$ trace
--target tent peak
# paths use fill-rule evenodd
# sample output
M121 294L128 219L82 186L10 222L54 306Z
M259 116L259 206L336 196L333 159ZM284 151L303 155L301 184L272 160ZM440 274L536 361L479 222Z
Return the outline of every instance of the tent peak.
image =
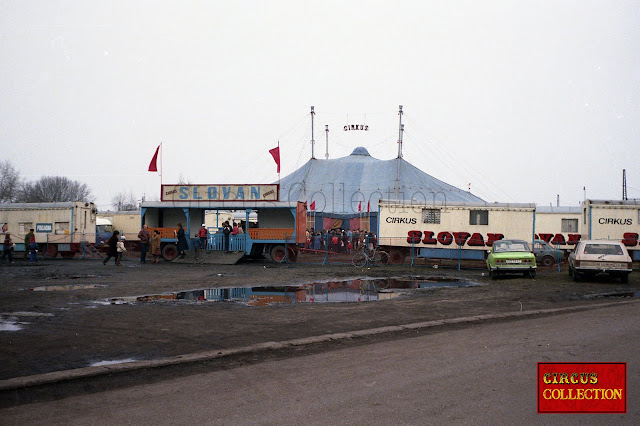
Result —
M361 147L356 147L350 155L352 156L356 155L365 156L370 156L370 155L368 151L365 147L359 146Z

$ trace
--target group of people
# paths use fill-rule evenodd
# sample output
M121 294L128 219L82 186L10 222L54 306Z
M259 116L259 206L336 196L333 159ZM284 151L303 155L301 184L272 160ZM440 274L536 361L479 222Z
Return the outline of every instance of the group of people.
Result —
M349 254L367 244L372 245L376 244L375 234L361 229L352 230L334 229L327 231L316 231L312 228L306 231L306 248L316 250L323 250L327 249L332 252Z
M140 264L146 263L147 252L150 252L153 256L153 261L150 263L159 263L159 259L161 255L161 237L158 230L154 230L153 235L149 232L147 224L143 226L138 235L140 247ZM111 236L106 242L108 249L103 264L106 265L113 256L116 266L122 266L122 257L127 250L125 246L126 239L124 235L120 236L120 232L116 229Z
M35 240L34 228L31 228L24 238L24 245L25 249L24 254L24 259L25 261L28 257L31 264L37 263L38 259L37 255L38 251L38 246ZM5 237L3 243L3 249L0 258L3 262L7 257L9 262L13 263L13 253L15 249L15 245L11 237L11 233L6 229L2 229L5 231Z

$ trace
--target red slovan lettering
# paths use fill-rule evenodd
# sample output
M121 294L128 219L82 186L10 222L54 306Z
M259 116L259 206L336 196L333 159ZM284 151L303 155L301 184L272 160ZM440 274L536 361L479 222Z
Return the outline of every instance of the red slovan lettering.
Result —
M553 237L553 234L545 233L540 233L539 236L539 238L547 243L549 243Z
M564 245L566 244L564 236L561 234L556 234L552 240L551 239L551 244L560 245Z
M437 239L438 242L443 245L449 245L453 242L453 237L449 232L443 231L438 234Z
M453 234L456 245L463 246L466 242L470 235L468 232L454 232Z
M422 235L422 232L417 230L410 230L412 231L408 231L407 243L412 244L418 244Z
M424 231L424 238L422 241L423 244L434 245L438 244L437 243L437 241L434 237L433 239L434 232L430 231Z
M639 236L638 233L624 233L622 243L626 246L633 247L637 245Z
M486 245L488 246L492 246L493 242L500 240L504 238L504 235L500 233L488 233L487 236L487 240Z
M575 245L579 242L581 238L581 234L568 234L568 239L567 244L570 245Z
M478 233L473 233L469 239L467 243L470 246L484 246L485 244L482 234Z

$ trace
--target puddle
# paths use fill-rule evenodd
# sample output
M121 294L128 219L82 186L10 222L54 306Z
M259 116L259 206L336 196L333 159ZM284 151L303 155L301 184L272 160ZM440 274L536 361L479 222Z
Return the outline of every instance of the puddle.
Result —
M2 318L0 318L0 331L18 331L22 329L24 324L25 325L29 323L24 322L20 322L13 320Z
M302 284L293 286L230 287L203 289L157 294L114 298L95 303L102 304L122 304L169 301L232 301L246 304L250 306L261 306L274 304L364 302L386 300L394 298L407 293L400 290L411 290L450 287L468 287L481 285L467 280L443 277L409 276L411 277L377 278L356 279Z
M585 295L582 297L586 299L609 298L617 298L636 297L640 297L640 292L628 291L621 291L619 292L613 292L599 293L593 294Z
M117 364L132 362L137 361L137 359L127 358L128 359L114 360L107 360L94 363L93 363L89 365L93 367L96 366L101 366Z
M30 287L29 291L68 291L85 289L106 288L106 285L92 284L85 284L87 285L78 284L76 285L62 285L42 286L31 288Z
M25 317L23 316L30 317L52 317L55 315L51 313L30 312L24 311L18 311L16 312L0 313L0 315L5 316L18 316Z

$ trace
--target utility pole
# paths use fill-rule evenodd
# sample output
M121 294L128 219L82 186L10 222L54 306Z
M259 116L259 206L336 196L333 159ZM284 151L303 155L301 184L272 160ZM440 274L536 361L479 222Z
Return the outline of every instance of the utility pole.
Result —
M327 125L325 125L326 141L326 148L325 159L327 159L329 158L328 147L328 142L329 126Z
M314 110L314 106L311 106L311 154L311 158L315 160L314 150L314 146L315 142L314 137L314 118L315 114Z
M628 200L627 196L627 192L626 173L626 169L623 169L622 189L622 200Z
M404 126L402 123L402 117L403 113L402 109L402 105L399 105L399 114L398 112L399 118L399 130L398 151L398 157L396 158L403 158L402 149L403 136Z

